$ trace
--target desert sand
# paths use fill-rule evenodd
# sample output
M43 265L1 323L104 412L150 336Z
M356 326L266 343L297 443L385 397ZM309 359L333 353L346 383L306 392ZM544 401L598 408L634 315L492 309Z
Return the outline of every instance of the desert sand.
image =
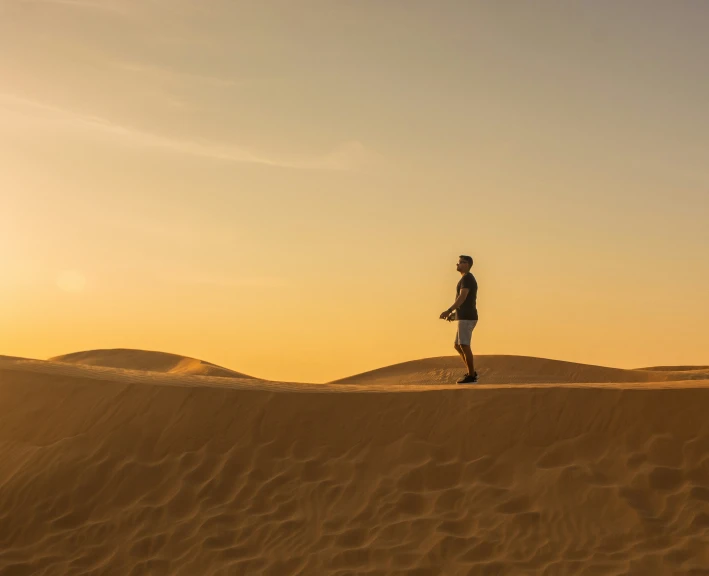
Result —
M270 382L190 358L144 351L104 349L39 361L0 355L0 575L73 575L437 575L566 574L709 575L709 368L685 366L624 370L513 356L476 356L480 385L455 386L463 364L454 356L413 361L325 384Z

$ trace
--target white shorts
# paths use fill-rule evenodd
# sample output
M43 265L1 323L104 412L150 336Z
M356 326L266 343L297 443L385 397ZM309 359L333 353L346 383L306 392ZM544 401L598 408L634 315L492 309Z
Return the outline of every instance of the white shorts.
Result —
M478 321L476 320L457 320L457 326L455 342L455 345L470 346L471 342L472 333Z

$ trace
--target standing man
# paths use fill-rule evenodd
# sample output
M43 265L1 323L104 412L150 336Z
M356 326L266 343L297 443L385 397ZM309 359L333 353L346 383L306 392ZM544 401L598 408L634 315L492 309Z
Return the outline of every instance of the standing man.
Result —
M471 256L461 255L456 268L462 276L457 286L455 303L440 315L440 319L451 321L457 320L457 328L454 348L461 356L469 371L457 383L462 384L475 383L479 381L474 366L474 360L471 348L471 337L478 320L478 315L476 304L478 285L476 280L470 271L473 265L473 260Z

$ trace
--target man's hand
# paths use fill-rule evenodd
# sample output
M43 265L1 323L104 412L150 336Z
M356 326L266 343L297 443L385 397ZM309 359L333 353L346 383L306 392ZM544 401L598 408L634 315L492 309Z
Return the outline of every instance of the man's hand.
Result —
M449 318L452 316L453 312L449 310L445 310L447 311L442 312L439 318L442 319L450 321Z

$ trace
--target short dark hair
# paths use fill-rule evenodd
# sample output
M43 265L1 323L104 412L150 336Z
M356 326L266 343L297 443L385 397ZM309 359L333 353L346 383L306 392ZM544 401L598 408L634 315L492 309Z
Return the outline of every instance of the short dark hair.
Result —
M473 258L470 256L464 255L460 255L459 258L464 261L469 263L470 267L474 266L473 265Z

